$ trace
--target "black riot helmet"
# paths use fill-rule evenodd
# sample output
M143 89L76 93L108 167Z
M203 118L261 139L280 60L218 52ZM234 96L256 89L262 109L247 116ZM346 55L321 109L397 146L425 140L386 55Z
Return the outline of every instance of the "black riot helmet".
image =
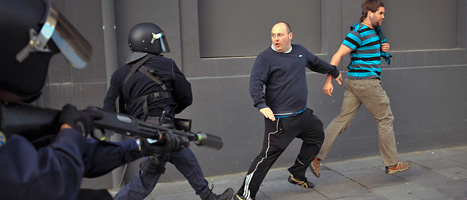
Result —
M158 26L156 24L145 22L146 23L141 23L134 26L130 31L128 37L128 41L131 52L128 58L126 63L129 63L139 59L146 55L148 53L158 55L162 52L168 53L170 50L168 43L166 39L164 31Z
M45 82L47 75L49 60L55 54L61 52L69 63L76 68L84 68L90 59L92 50L90 45L80 34L53 5L51 0L0 0L0 89L21 97L34 98L39 97L42 88Z

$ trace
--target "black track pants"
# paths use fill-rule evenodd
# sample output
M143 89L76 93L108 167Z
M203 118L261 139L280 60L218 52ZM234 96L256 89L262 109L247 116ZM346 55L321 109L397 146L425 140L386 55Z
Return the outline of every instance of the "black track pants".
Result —
M246 176L242 186L237 193L247 198L255 198L257 192L268 171L286 148L295 138L299 138L303 140L302 146L294 164L287 170L296 178L302 180L305 178L305 173L311 162L318 153L323 142L324 138L323 124L313 113L312 109L306 109L305 111L295 116L283 118L277 118L275 122L265 118L265 132L262 149L260 153L253 161Z

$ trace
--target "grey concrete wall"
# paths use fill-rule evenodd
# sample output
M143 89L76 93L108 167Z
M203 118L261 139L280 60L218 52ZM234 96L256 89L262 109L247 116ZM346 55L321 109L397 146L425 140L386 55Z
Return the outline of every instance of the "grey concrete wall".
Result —
M248 92L249 74L256 55L268 47L270 30L274 23L281 20L289 22L294 33L293 43L301 43L312 52L327 61L338 48L352 24L358 21L361 12L360 7L362 0L266 1L268 0L244 1L185 0L181 1L165 0L116 0L115 5L118 62L121 66L128 55L127 34L131 27L139 22L150 21L160 25L167 34L172 52L165 56L173 58L191 82L194 95L193 105L188 108L178 117L193 118L193 131L204 131L223 137L224 147L218 151L191 145L207 176L211 176L243 172L247 170L251 161L260 152L263 133L263 118L253 105ZM382 76L383 88L387 91L395 118L395 130L399 153L435 148L467 145L467 99L465 78L467 74L467 0L392 0L386 2L386 18L382 26L391 46L392 62L390 66L384 65ZM59 108L68 102L83 108L89 105L101 106L106 88L106 81L101 2L88 0L80 1L54 1L59 8L93 45L94 50L91 64L84 70L71 69L60 55L51 62L48 85L44 90L44 95L36 104ZM365 108L361 107L353 123L345 133L337 139L326 161L330 162L369 156L379 155L376 125L371 115ZM345 88L336 85L333 97L326 97L321 91L326 75L308 72L309 105L326 126L339 112ZM287 167L293 162L301 143L297 140L293 142L273 167ZM83 185L87 187L111 187L111 178L107 176L96 179L85 180ZM161 182L184 179L173 167L169 167ZM137 170L137 163L133 163L125 180L131 180ZM345 58L339 68L344 75L349 58Z

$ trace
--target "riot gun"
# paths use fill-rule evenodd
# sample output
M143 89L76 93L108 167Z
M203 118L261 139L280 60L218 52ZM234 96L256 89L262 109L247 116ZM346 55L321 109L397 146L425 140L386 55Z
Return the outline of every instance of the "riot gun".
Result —
M128 136L137 136L157 140L157 143L163 144L165 139L163 134L174 134L185 137L199 146L204 146L218 150L222 148L223 144L221 137L202 132L190 132L190 120L177 119L174 123L175 129L170 128L160 125L155 125L138 119L132 116L106 111L100 108L94 106L90 106L86 109L102 113L102 118L93 122L95 129L103 130L109 130ZM59 128L58 119L60 111L49 108L42 108L24 104L7 104L0 103L0 130L5 133L12 133L21 135L31 141L49 135L57 133Z

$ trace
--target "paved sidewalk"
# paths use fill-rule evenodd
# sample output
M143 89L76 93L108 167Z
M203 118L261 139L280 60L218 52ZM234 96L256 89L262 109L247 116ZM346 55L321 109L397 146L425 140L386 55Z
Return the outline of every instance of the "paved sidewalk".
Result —
M307 173L308 179L316 185L314 189L305 189L287 182L288 173L285 168L271 170L266 177L257 195L256 200L295 200L302 199L325 200L407 200L415 199L420 200L467 200L467 146L462 147L443 149L437 149L421 152L415 152L399 155L399 160L412 160L412 166L407 172L400 172L393 175L386 175L380 156L330 163L324 162L320 169L321 178L316 178L309 170ZM152 194L144 200L184 200L199 199L186 181L158 184ZM214 193L221 193L228 187L232 187L236 192L241 185L246 172L245 173L213 177L207 177L208 181L215 186Z

